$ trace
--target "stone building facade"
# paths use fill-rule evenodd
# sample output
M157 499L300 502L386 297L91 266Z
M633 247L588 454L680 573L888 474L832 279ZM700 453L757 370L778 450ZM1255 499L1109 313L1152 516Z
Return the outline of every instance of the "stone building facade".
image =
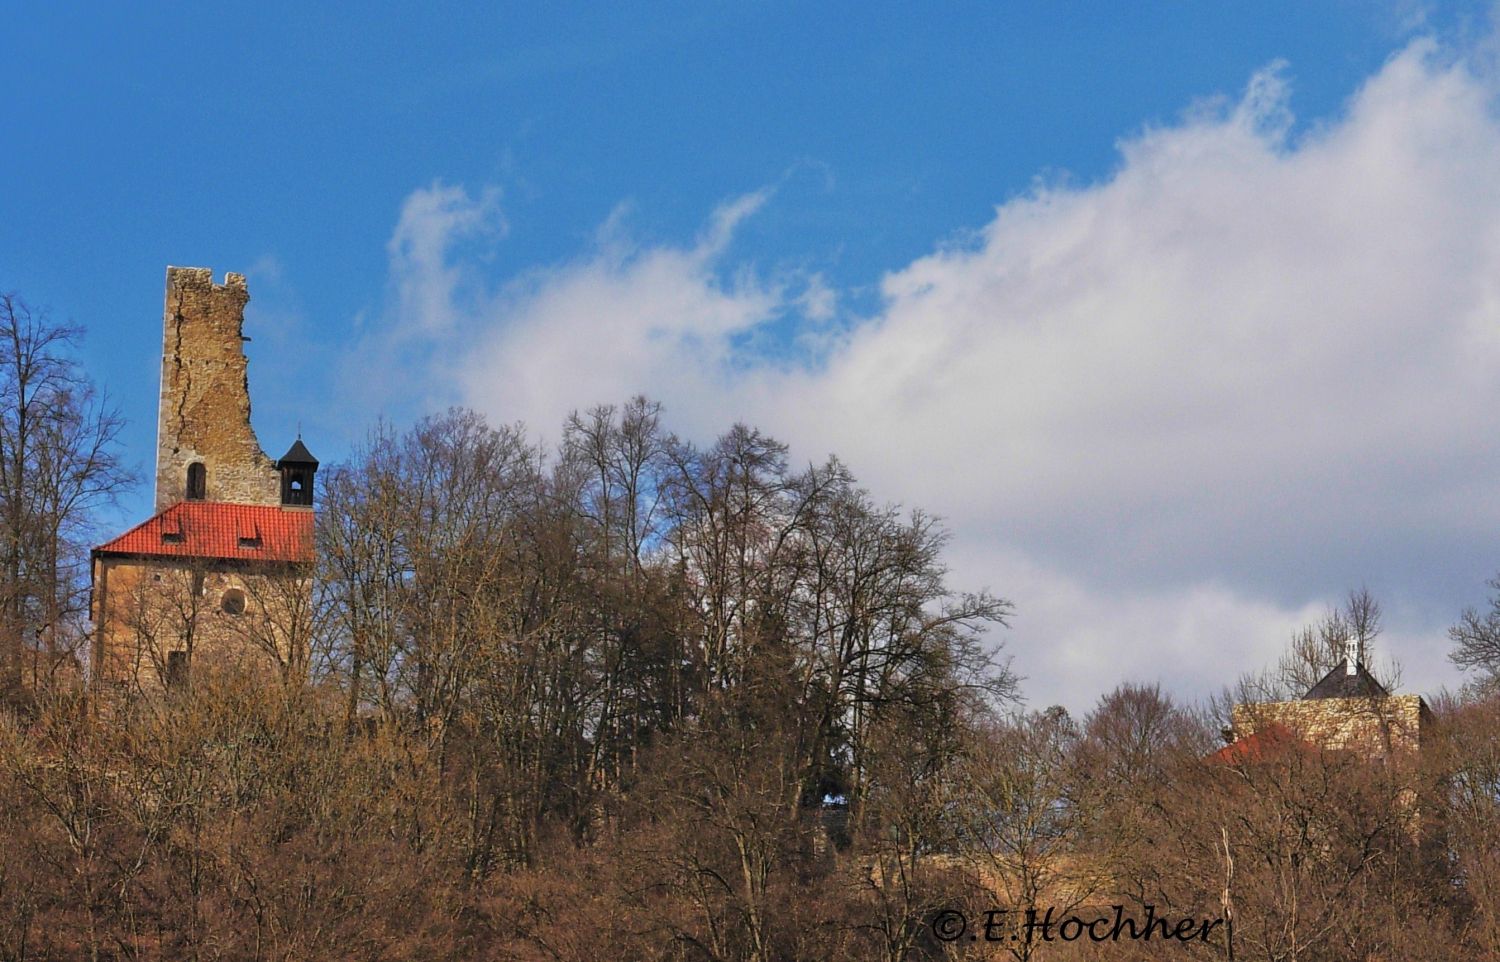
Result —
M1232 710L1232 737L1241 742L1273 729L1287 731L1302 741L1328 751L1351 751L1365 757L1391 760L1412 759L1419 753L1432 724L1432 713L1419 695L1392 695L1368 672L1361 660L1356 642L1343 660L1298 700L1236 704Z
M1236 705L1232 710L1234 731L1248 736L1265 729L1269 724L1279 724L1308 742L1327 750L1349 750L1370 757L1398 757L1418 753L1431 723L1431 713L1419 695L1388 695L1381 697L1326 698Z
M274 461L263 452L251 425L247 359L243 350L243 312L249 297L244 276L231 273L218 285L207 268L167 268L154 516L91 552L93 641L91 672L95 687L146 690L187 683L191 674L228 666L261 665L291 677L305 669L313 545L313 478L318 465L299 437L284 457Z

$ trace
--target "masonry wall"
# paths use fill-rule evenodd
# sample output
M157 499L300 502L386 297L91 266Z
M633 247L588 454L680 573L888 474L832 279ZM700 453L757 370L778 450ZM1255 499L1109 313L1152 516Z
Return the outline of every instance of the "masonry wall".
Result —
M311 584L305 572L293 567L255 570L224 562L104 556L94 559L95 683L111 690L156 691L166 684L172 651L185 652L190 674L226 668L247 668L277 674L300 673L305 667L306 630L310 622ZM239 592L245 604L241 612L226 610L225 599L230 592Z
M1420 748L1428 721L1428 713L1419 695L1403 695L1365 698L1308 699L1283 702L1234 705L1232 716L1236 737L1244 738L1272 723L1283 725L1308 741L1328 750L1356 750L1373 757L1387 757L1416 752Z
M256 504L279 504L279 478L272 460L263 452L251 426L247 360L243 350L243 312L249 298L243 274L228 273L222 285L215 284L209 268L167 268L155 503L157 512L185 499L189 464L201 461L206 470L206 500Z

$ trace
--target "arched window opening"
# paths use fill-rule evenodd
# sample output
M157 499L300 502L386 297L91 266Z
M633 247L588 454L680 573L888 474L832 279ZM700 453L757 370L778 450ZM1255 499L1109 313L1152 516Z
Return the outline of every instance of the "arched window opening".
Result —
M200 462L195 462L189 465L187 475L187 487L186 496L187 500L198 501L204 500L206 496L206 467Z
M226 614L237 615L243 614L246 608L246 601L244 592L239 589L229 589L224 593L221 604L222 609Z

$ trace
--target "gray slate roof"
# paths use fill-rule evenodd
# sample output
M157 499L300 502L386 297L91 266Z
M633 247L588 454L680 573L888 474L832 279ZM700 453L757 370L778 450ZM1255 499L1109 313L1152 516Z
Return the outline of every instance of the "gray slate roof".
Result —
M1347 674L1347 659L1341 661L1303 696L1303 699L1382 697L1390 694L1366 669L1363 664L1359 664L1354 675Z
M282 465L306 465L316 468L320 462L309 452L299 436L289 450L277 463L278 470Z

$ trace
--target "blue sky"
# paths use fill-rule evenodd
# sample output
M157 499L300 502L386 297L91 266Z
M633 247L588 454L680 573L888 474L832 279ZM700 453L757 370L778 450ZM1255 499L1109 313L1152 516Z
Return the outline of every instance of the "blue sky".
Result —
M255 427L274 456L300 426L316 455L333 461L382 413L400 422L453 402L554 435L565 411L644 392L664 400L678 429L703 438L743 417L790 441L804 460L839 452L880 498L936 509L955 528L954 581L1012 597L1020 617L1004 638L1036 701L1084 706L1122 674L1196 696L1268 662L1291 630L1361 583L1387 602L1386 648L1418 690L1453 683L1442 632L1500 566L1494 493L1500 463L1486 418L1497 391L1500 174L1489 5L1343 2L1248 4L551 4L345 9L266 3L235 9L5 4L0 42L0 284L88 329L87 363L133 422L126 441L143 466L152 451L165 265L247 272ZM144 488L125 513L146 511Z

